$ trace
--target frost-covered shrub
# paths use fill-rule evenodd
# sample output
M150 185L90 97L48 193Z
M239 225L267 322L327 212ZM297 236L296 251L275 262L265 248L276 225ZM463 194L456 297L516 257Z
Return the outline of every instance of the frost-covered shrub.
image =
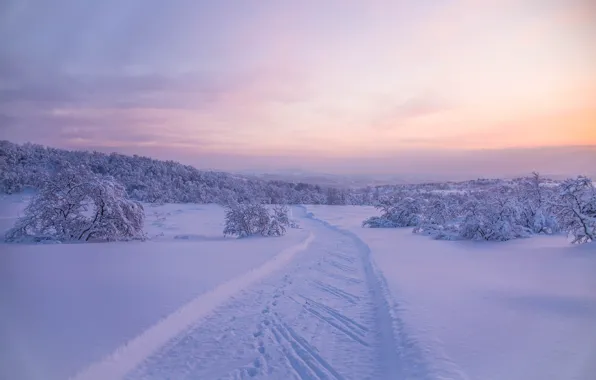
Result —
M288 208L285 206L273 206L270 210L264 204L247 204L231 203L226 206L225 219L224 235L243 237L255 235L270 236L282 236L287 232L287 228L295 227L295 223L291 222L288 215Z
M498 197L492 197L483 200L473 199L464 205L464 211L462 219L455 229L459 238L469 240L505 241L520 238L527 237L532 233L529 229L521 225L518 221L517 209L514 204L510 199Z
M472 240L503 241L531 236L533 234L554 234L564 230L573 238L573 243L584 243L596 240L596 190L593 182L585 176L567 180L557 186L557 182L542 178L535 172L533 176L511 180L477 181L466 182L466 191L442 192L436 184L418 185L414 187L402 187L398 190L401 197L385 198L376 207L381 210L381 216L371 217L363 222L363 227L399 227L414 226L414 232L438 239L451 240L461 239Z
M434 199L429 202L429 203L424 209L421 216L421 222L431 224L436 224L441 225L446 223L451 220L454 216L452 211L449 205L444 197L440 198Z
M517 190L517 195L516 199L518 211L519 223L536 234L552 234L560 231L559 224L552 205L556 195L553 189L546 186L543 180L538 173L533 173L533 176L522 179Z
M572 243L586 243L592 241L596 241L596 190L592 181L586 177L581 176L575 179L568 179L559 186L560 196L559 202L554 206L562 229L568 233L573 238Z
M245 237L262 233L267 227L269 223L269 217L268 212L265 206L261 204L242 204L234 203L227 206L225 217L225 222L224 235L234 235L240 237Z
M496 189L492 195L485 192L477 194L464 194L457 196L437 196L432 198L424 204L419 220L419 224L414 228L413 232L423 234L439 240L475 240L504 241L529 236L531 231L519 222L519 211L514 198L509 193L509 189Z
M423 234L441 240L474 240L503 241L530 236L532 230L520 222L520 209L516 199L512 196L511 189L503 188L496 188L492 193L484 192L473 194L464 194L456 196L439 196L430 200L423 208L419 224L415 227L414 232Z
M395 228L399 227L394 222L383 216L372 216L364 221L363 223L363 227L378 228Z
M368 219L363 222L363 227L378 228L391 228L415 226L419 224L422 207L421 200L417 198L409 197L404 197L400 198L388 198L380 201L375 207L381 210L381 216L375 216Z
M23 190L23 186L22 182L19 177L16 173L5 170L0 170L0 188L3 193L10 194L17 193Z
M447 240L453 240L457 237L456 228L454 224L456 217L456 211L458 204L453 201L452 197L441 196L429 201L423 208L418 225L414 228L413 232L433 237L434 239Z
M97 176L81 169L65 168L54 176L45 181L39 191L25 210L25 214L6 235L6 241L12 242L25 241L81 241L100 240L107 241L137 239L143 239L144 210L140 203L127 199L125 188L110 177Z
M281 236L285 234L287 229L292 226L288 215L288 207L281 205L275 206L271 209L269 224L265 236Z

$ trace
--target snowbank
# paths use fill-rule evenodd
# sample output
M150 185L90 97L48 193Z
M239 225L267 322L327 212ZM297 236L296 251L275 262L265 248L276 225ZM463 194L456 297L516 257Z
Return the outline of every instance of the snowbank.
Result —
M411 335L415 337L439 365L458 367L464 378L522 380L541 379L592 379L596 371L596 247L593 243L580 247L570 246L564 237L537 237L501 243L482 243L437 241L411 233L411 229L367 229L360 227L364 219L378 213L371 207L309 206L308 211L331 224L355 233L370 247L376 264L382 270L396 302L394 307Z

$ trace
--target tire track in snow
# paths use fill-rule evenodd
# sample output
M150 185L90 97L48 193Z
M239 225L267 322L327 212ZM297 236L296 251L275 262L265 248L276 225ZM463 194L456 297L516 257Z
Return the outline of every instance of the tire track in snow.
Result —
M379 362L383 379L391 379L414 378L422 380L430 378L424 373L418 373L416 377L410 377L408 370L408 366L401 356L402 350L399 346L398 337L395 336L393 324L395 318L390 311L392 303L389 299L389 293L383 285L383 279L381 273L374 270L374 268L369 247L362 241L356 235L332 225L325 221L315 218L312 213L307 213L307 217L313 219L327 228L350 238L360 253L365 273L365 281L369 289L371 301L375 310L376 343ZM423 360L416 360L417 364L415 367L421 367Z
M379 338L378 342L380 350L379 356L383 367L383 379L451 380L468 380L467 375L449 358L438 350L434 355L430 355L409 332L405 323L398 313L398 304L393 298L382 272L375 263L369 246L353 232L342 229L316 217L305 209L307 217L316 221L331 229L351 238L363 256L366 275L366 280L370 287L373 299L377 309L377 314L376 326L378 330Z
M271 328L272 333L279 345L283 347L282 350L286 356L294 370L300 379L324 379L333 378L338 380L342 380L345 378L340 374L318 353L316 348L311 345L301 336L285 323L276 315L276 321L272 323Z
M351 266L340 263L334 260L328 260L329 264L339 269L344 272L353 273L354 273L358 270Z
M360 299L360 297L354 295L332 285L324 283L319 280L312 281L313 285L317 287L321 290L329 293L335 296L343 299L355 305Z
M168 378L185 379L296 379L303 380L340 379L399 379L440 380L417 341L408 332L395 309L395 304L380 272L375 266L368 247L355 236L317 220L305 220L306 227L312 227L318 237L309 249L284 268L285 273L273 273L229 300L214 311L210 317L180 334L128 375L126 379L143 380ZM462 378L446 376L442 379L457 379Z
M365 327L342 314L336 310L325 305L317 302L307 297L301 296L306 300L305 310L331 326L342 332L353 340L369 348L370 344L363 339L369 330Z
M338 252L332 251L328 251L329 255L330 255L345 261L349 263L354 263L355 259L354 258L344 254Z
M72 380L94 380L119 379L123 377L170 340L174 338L198 320L214 310L234 295L262 278L286 265L298 252L306 250L315 237L311 232L308 237L300 244L287 248L261 266L227 282L206 293L202 294L162 320L131 341L117 349L109 356L100 362L93 364L73 377Z
M333 278L337 280L343 281L347 283L356 284L360 284L364 282L364 281L358 278L344 275L345 274L333 273L332 273L327 270L319 268L313 268L316 270L320 272L325 276L329 278Z
M245 379L352 379L379 378L374 345L375 339L373 307L370 303L368 285L363 281L364 273L360 253L347 238L312 221L305 220L306 227L312 227L317 238L305 253L300 255L280 273L274 273L230 300L205 321L191 328L169 343L128 375L127 379ZM329 264L335 256L329 252L343 254L346 267L339 267Z
M287 299L291 300L297 307L295 318L282 311L273 311L274 319L267 317L257 335L270 337L274 344L267 350L280 350L288 365L293 371L293 376L298 379L340 379L383 378L375 357L376 330L367 326L374 323L373 307L369 301L370 292L367 283L362 280L365 276L361 254L348 239L348 244L335 244L333 249L321 250L325 253L301 276L308 277L301 288L293 289L288 283L282 287ZM334 231L329 231L328 234L343 239L345 243L346 238ZM355 358L365 358L364 363L353 364ZM263 361L268 361L272 358L263 356ZM297 329L301 329L304 333L298 334ZM358 293L349 292L350 288ZM288 282L287 275L283 281ZM300 275L299 271L293 275Z

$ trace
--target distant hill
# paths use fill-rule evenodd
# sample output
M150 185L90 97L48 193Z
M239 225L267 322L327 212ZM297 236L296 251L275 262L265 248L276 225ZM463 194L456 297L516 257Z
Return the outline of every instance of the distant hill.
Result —
M374 204L380 196L419 190L462 191L493 186L507 186L515 179L478 179L457 182L422 174L396 175L341 175L309 172L297 169L277 171L272 173L244 172L234 174L218 171L202 170L170 160L164 161L135 155L131 156L114 153L109 154L97 152L64 150L33 144L20 145L7 141L0 141L0 192L11 193L20 191L27 187L38 188L48 176L66 165L82 166L95 173L112 176L125 186L130 197L141 201L162 203L205 203L250 202L300 204L328 204L332 205L353 204ZM543 177L558 180L568 177L541 173ZM517 177L529 175L529 171Z
M280 170L271 172L245 171L238 172L238 174L251 178L255 178L263 180L276 181L302 182L306 183L338 188L349 188L354 189L363 188L369 186L373 187L377 186L388 185L405 184L409 182L401 179L397 176L386 176L380 175L376 176L362 175L364 174L357 175L321 173L312 172L297 170Z
M52 148L34 144L15 144L8 141L0 141L0 191L7 193L17 192L27 187L38 188L48 176L66 165L81 166L95 173L111 176L124 185L132 198L142 201L153 202L184 203L188 202L205 203L225 203L231 201L243 202L254 201L269 203L307 204L359 204L364 202L361 192L297 181L288 181L259 178L214 171L201 171L191 166L172 161L163 161L135 155L131 156L114 153L109 154L85 151L72 151Z

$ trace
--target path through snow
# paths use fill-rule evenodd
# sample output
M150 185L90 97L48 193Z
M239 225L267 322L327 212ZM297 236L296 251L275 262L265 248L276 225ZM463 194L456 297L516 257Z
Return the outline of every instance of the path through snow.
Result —
M161 323L170 324L169 329L157 326L144 334L158 336L157 341L140 337L105 361L94 366L78 378L85 379L114 378L133 368L125 377L129 380L142 379L266 379L386 379L405 378L428 379L435 378L421 350L400 327L391 299L379 271L375 269L368 249L357 237L335 229L321 222L305 218L301 223L303 228L310 230L314 238L307 249L297 255L280 271L273 271L267 276L232 296L207 315L196 313L197 321L189 325L187 320L170 317ZM169 331L171 339L149 355L151 344L164 342L166 335L156 334L155 330ZM183 309L201 308L199 299ZM223 296L232 294L231 290Z

